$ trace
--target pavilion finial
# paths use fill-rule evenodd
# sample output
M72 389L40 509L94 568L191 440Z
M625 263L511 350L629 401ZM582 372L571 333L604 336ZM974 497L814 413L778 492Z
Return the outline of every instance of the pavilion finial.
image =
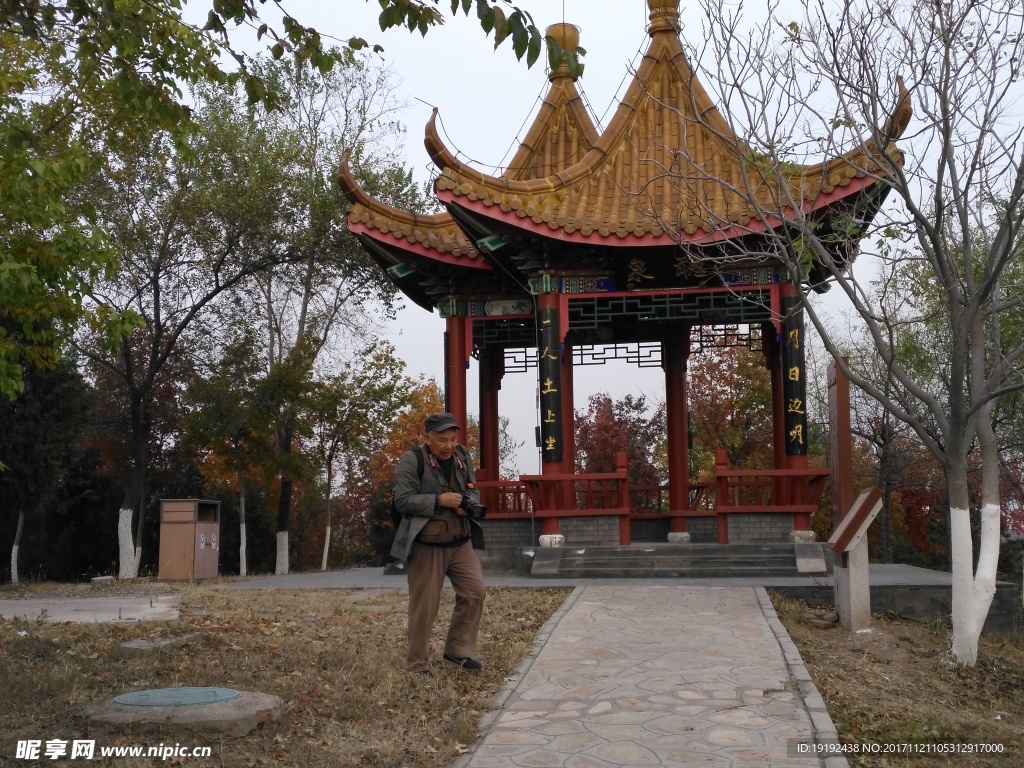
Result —
M680 21L679 0L648 0L650 25L648 31L652 37L658 33L668 32L677 35L680 31Z
M545 32L546 37L552 38L564 52L578 54L580 39L580 29L574 25L566 23L557 23L548 27ZM565 78L570 78L575 82L579 76L573 72L567 61L563 58L561 64L549 72L549 80L553 82Z

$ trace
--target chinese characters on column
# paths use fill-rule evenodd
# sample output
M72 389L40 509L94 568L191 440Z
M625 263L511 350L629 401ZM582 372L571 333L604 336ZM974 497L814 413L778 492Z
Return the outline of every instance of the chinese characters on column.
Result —
M782 340L783 393L785 401L784 418L786 437L786 455L805 455L807 451L807 432L805 363L803 311L797 298L783 297L782 302L783 321Z
M537 316L539 327L538 366L539 373L542 456L543 462L560 462L563 457L562 434L561 383L561 335L559 329L559 313L557 309L540 309Z

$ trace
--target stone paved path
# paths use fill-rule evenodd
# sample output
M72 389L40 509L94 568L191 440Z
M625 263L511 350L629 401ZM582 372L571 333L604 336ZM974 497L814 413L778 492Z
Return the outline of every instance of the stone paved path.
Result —
M504 705L489 716L484 738L451 768L558 766L569 768L641 768L647 766L701 766L705 768L787 768L846 765L846 761L799 756L790 740L835 742L835 729L796 651L774 613L763 589L732 587L652 586L580 586L546 628L549 633L536 656L524 663L521 677L498 695Z

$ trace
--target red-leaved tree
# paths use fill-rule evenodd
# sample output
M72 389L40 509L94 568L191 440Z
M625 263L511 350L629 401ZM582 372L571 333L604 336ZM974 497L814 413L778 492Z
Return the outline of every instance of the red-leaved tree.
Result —
M622 400L614 401L607 394L599 393L589 397L587 413L577 411L575 432L576 450L576 470L583 473L614 472L616 468L615 457L618 452L626 451L630 484L640 486L655 486L663 484L667 476L665 443L666 427L666 413L664 404L659 404L650 415L645 396L626 395Z

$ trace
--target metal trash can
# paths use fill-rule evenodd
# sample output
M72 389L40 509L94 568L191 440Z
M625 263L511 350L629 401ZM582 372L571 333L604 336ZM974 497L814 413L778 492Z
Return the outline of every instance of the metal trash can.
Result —
M193 499L163 499L161 503L161 519L159 545L158 577L163 580L186 580L215 578L219 575L220 521L220 502L216 501Z

